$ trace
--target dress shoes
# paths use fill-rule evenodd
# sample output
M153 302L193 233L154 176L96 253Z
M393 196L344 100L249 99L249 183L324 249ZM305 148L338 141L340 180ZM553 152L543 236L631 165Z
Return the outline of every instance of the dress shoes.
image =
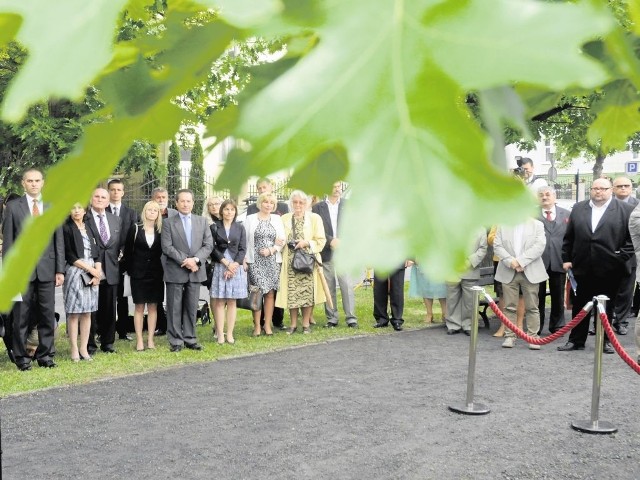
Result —
M170 348L170 352L180 352L183 348L183 346L181 345L171 345Z
M622 325L621 325L616 328L616 333L618 333L620 335L626 335L628 334L628 330L626 326Z
M403 329L402 325L403 324L399 323L392 322L392 326L395 331L402 331Z
M185 343L184 345L186 349L194 350L198 351L203 350L203 346L197 343Z
M453 335L461 333L462 330L460 329L447 329L447 335Z
M357 322L352 322L354 323L348 323L347 326L349 328L358 329L359 327Z
M337 324L329 322L324 325L324 328L330 329L334 329L337 328Z
M470 336L471 333L470 330L464 330L463 332L466 336Z
M614 354L615 352L610 342L605 342L603 345L603 353L608 354Z
M101 345L101 351L104 353L115 354L116 352L116 350L114 349L112 344L104 344L106 345Z
M126 334L122 335L119 335L119 340L132 341L133 339L130 335Z
M38 360L37 362L39 367L48 368L53 368L57 367L57 365L53 360L49 359L45 360Z
M16 364L17 367L19 371L28 371L32 369L32 367L30 363L25 363L21 364Z
M372 327L375 328L384 328L389 326L389 323L387 322L385 323L377 323Z
M156 329L154 333L155 336L162 336L166 335L166 330Z
M595 327L593 327L589 329L588 334L590 335L594 335L596 334L596 330Z
M583 350L585 349L584 345L578 345L572 342L568 342L564 345L562 345L558 347L557 348L558 351L568 351L579 350Z

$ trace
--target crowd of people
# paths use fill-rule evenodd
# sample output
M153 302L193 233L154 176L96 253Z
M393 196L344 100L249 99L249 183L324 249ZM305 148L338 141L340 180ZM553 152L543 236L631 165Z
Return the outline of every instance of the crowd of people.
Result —
M62 285L71 361L92 361L98 348L106 354L116 353L115 339L134 341L137 352L156 348L155 336L166 334L171 352L203 349L195 331L201 286L207 284L214 325L214 336L218 344L234 344L238 302L250 300L253 319L253 336L271 336L276 331L311 333L314 305L324 304L327 328L338 327L337 291L340 287L345 323L349 328L358 328L352 278L337 272L332 253L340 247L341 218L345 203L341 182L336 182L324 200L316 201L300 190L292 191L288 204L278 202L268 178L257 180L258 199L248 207L244 221L238 222L238 207L234 200L214 196L206 199L201 216L193 213L194 195L188 188L176 192L174 209L170 207L167 189L157 187L139 214L122 203L125 192L123 180L111 179L105 188L95 188L88 206L76 202L62 227L57 229L32 274L27 290L18 298L4 324L6 350L20 371L30 370L34 359L40 367L55 368L55 287ZM571 212L556 205L555 190L533 175L533 161L523 159L524 180L539 199L539 215L517 226L498 226L477 232L467 258L467 270L455 281L440 283L430 280L428 268L409 260L385 277L375 272L373 291L374 328L403 329L405 268L412 267L410 294L424 299L427 323L435 322L433 303L438 298L447 334L470 333L473 310L473 286L479 282L479 271L490 245L494 250L496 291L505 315L534 338L542 334L547 293L551 298L549 331L553 333L565 324L565 288L568 274L574 286L573 316L595 295L608 295L607 312L618 334L626 335L636 282L636 255L640 257L640 210L633 208L638 202L631 194L629 178L597 179L590 189L590 199L577 203ZM25 194L6 204L3 221L4 254L11 250L28 218L40 215L49 207L42 200L43 172L31 168L22 175ZM557 350L583 350L589 331L588 318L573 329L568 342ZM515 348L515 334L506 328L502 347ZM129 337L129 296L134 304L132 328L136 338ZM38 332L35 352L28 349L28 338ZM636 322L636 334L640 358L640 327ZM603 351L613 352L607 339ZM528 344L532 351L541 348L537 344ZM285 311L291 323L284 325Z

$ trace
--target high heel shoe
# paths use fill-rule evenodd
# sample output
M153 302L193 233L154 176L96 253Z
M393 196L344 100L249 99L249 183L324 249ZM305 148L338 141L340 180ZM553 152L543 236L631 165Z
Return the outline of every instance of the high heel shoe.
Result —
M226 340L228 344L234 345L235 343L235 339L232 337L227 336L227 340Z
M254 333L253 331L252 337L259 337L261 334L261 330L254 330Z
M89 355L86 356L86 357L81 354L79 356L79 360L84 361L93 361L93 357L92 357Z
M77 357L71 357L71 359L73 362L77 362L76 363L80 361L80 357L79 356Z
M425 324L429 324L433 323L433 315L429 316L428 314L425 318L424 322Z
M287 335L290 335L296 332L297 330L297 326L295 327L290 327L286 332Z
M305 334L309 334L311 333L311 329L309 325L308 327L303 327L302 329L302 333Z

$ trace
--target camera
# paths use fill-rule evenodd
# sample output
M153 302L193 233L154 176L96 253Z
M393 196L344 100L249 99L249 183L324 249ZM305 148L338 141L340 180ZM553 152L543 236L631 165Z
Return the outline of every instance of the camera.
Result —
M522 158L520 157L516 157L516 161L517 167L512 170L512 173L517 177L523 179L525 178L525 171L523 167L522 166Z
M287 244L289 248L293 250L294 249L295 249L297 242L295 241L289 241Z

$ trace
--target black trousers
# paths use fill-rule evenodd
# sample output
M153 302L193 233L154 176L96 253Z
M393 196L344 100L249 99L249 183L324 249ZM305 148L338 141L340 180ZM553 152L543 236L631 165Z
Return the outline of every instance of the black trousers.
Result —
M632 308L634 293L634 289L636 282L636 267L634 266L630 274L624 276L621 281L618 293L615 299L615 308L614 306L615 319L611 320L614 325L627 327L629 322L627 318Z
M12 349L17 364L28 364L31 360L26 350L26 344L27 338L35 322L37 326L39 342L35 355L36 360L51 360L55 355L55 343L54 345L56 323L55 318L55 282L51 281L47 282L36 280L30 283L22 302L15 302L12 312L13 319L12 328Z
M540 282L539 295L538 293L539 301L540 325L539 334L542 332L545 320L545 310L547 291L547 282L549 286L549 296L551 300L551 306L549 320L549 332L553 333L565 325L564 312L564 299L566 279L566 273L547 270L549 277L548 281Z
M611 299L615 299L620 285L621 276L613 275L609 277L600 277L593 275L576 276L577 290L572 309L572 318L576 316L580 311L594 296L601 295L605 295ZM583 319L570 333L569 340L578 346L584 346L587 338L590 323L590 319L593 315L593 310L590 315ZM614 305L614 301L608 301L606 308L607 316L610 322L613 317Z
M374 283L373 287L374 305L373 316L378 324L387 324L389 323L401 325L404 323L403 317L404 299L404 279L405 269L401 268L392 273L387 277L380 277L374 273ZM388 309L389 305L391 308L391 317L389 317Z
M101 338L101 347L103 350L108 347L112 347L115 341L116 303L117 289L117 285L108 285L106 281L102 281L99 287L98 310L91 313L91 328L88 346L89 351L93 352L97 350L97 346L95 340L95 334L98 333Z

